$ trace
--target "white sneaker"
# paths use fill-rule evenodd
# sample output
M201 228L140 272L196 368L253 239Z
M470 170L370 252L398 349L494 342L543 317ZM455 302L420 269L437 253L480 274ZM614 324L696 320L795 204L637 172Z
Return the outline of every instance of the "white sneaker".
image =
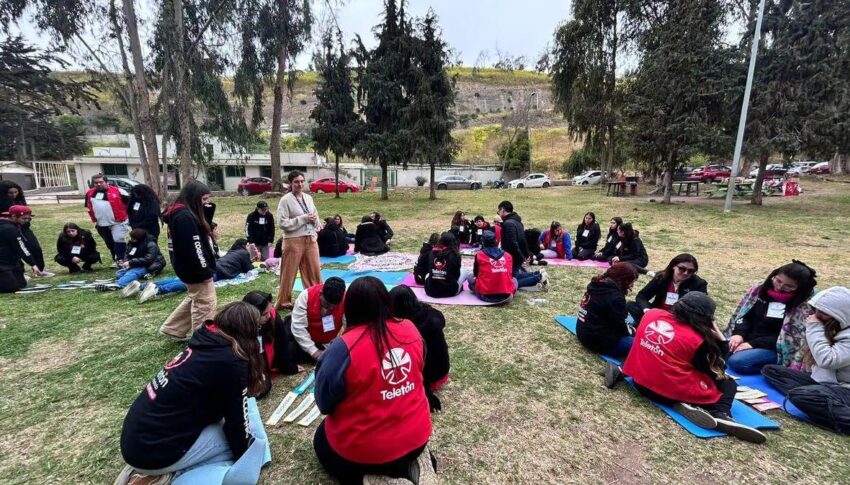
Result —
M548 273L544 270L540 270L541 278L540 285L542 289L542 291L544 291L548 292L549 288L549 280Z
M649 271L645 274L650 278L654 278L656 276L656 272L652 271Z
M144 303L149 300L155 297L158 293L158 289L156 285L150 282L141 292L139 296L139 303Z
M133 296L138 293L141 289L141 283L137 280L131 282L126 286L122 289L121 296L124 298L128 298Z

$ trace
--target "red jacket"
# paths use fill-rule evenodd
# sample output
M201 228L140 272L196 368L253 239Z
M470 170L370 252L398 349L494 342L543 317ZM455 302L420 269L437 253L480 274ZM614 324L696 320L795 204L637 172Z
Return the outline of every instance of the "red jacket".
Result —
M328 415L324 423L328 441L334 451L349 461L366 464L379 464L393 461L428 443L432 428L429 406L426 396L423 376L424 360L424 347L422 338L413 323L407 320L387 320L390 349L379 359L366 325L350 328L340 337L350 353L349 364L343 375L345 396Z
M127 209L122 199L119 188L109 185L106 194L107 199L110 203L115 221L120 223L128 220ZM87 191L85 198L87 208L92 222L97 223L92 205L91 199L95 194L96 188L92 188Z
M635 383L639 384L662 396L673 400L697 404L708 404L717 402L721 396L712 377L693 368L691 363L695 353L704 340L697 332L687 325L677 321L670 312L660 309L653 309L643 315L635 335L635 341L628 355L623 368L624 373L632 377Z
M565 259L567 258L567 255L564 243L564 238L566 233L562 233L556 242L556 251L558 255L558 258ZM545 249L549 249L551 241L551 230L546 230L543 235L544 242L543 243Z
M512 259L511 255L505 252L500 259L493 259L482 251L476 254L476 260L478 271L475 281L475 291L480 295L491 295L514 294L515 290L513 283L512 272Z
M307 313L308 324L307 329L313 342L317 344L326 344L332 341L337 335L342 325L342 319L344 311L344 299L335 307L334 311L330 314L333 318L334 327L333 330L325 331L323 324L321 312L321 302L320 298L323 285L319 284L308 288Z

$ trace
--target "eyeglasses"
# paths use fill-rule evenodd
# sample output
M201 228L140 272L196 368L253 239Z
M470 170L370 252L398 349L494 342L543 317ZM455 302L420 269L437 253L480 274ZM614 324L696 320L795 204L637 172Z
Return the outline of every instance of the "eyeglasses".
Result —
M778 279L778 276L774 276L772 280L774 287L781 291L790 293L795 292L798 288L798 286L794 284L790 284L784 283Z
M682 273L687 274L692 274L696 272L695 268L691 268L683 266L676 266L676 269Z

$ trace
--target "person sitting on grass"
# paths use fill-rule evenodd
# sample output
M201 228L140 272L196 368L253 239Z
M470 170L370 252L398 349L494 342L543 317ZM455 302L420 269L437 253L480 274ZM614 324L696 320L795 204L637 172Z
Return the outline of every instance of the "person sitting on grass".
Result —
M596 251L601 234L599 225L596 221L596 215L592 212L587 212L584 216L582 221L578 226L576 232L575 244L572 251L573 258L579 260L585 260L592 259Z
M803 360L803 349L805 341L805 321L811 311L806 303L811 296L816 285L816 272L802 262L795 260L772 271L764 282L751 288L739 303L729 322L725 333L729 339L731 354L727 361L730 370L740 374L758 374L766 364L777 364L797 370L808 370Z
M818 293L809 301L809 305L814 311L806 320L804 357L812 374L775 364L766 365L762 370L764 377L815 423L839 434L850 435L850 290L844 287L832 287Z
M294 363L298 363L318 360L326 348L338 335L345 323L343 305L346 294L346 284L340 277L330 277L324 283L312 286L303 291L298 295L291 314L284 318L284 323L290 326L291 332L297 347L291 357Z
M313 445L319 463L330 475L344 484L361 484L367 474L410 479L414 483L434 483L436 479L433 458L428 448L432 427L424 377L425 352L423 339L413 322L393 318L391 314L391 300L384 283L373 276L357 278L349 288L344 311L347 323L345 330L328 348L317 364L315 388L316 405L325 417L314 435Z
M619 236L618 232L619 226L624 223L621 217L613 217L610 221L608 234L605 240L605 243L601 251L597 252L593 257L594 260L604 262L608 262L615 254L616 249L619 242Z
M624 263L615 263L602 274L592 278L581 301L577 319L576 334L581 344L593 352L622 359L630 352L634 339L634 327L627 324L626 320L628 315L626 297L638 277L638 273L632 265Z
M699 266L697 260L692 254L683 253L674 257L667 266L664 271L657 274L638 293L634 302L630 302L628 306L629 312L635 322L639 322L643 314L654 308L669 310L676 301L690 291L698 291L707 294L707 282L696 274Z
M84 271L94 271L91 265L102 262L100 254L97 250L97 245L90 231L80 228L76 223L66 223L62 231L57 240L56 247L57 253L53 261L62 266L68 267L71 274L78 273Z
M615 247L614 254L608 262L612 264L618 262L627 262L634 265L640 274L644 274L647 272L646 268L649 262L648 254L639 236L639 232L633 229L632 223L622 223L617 229L618 237L618 241Z
M474 218L473 225L475 226L472 230L472 235L471 244L481 247L481 238L484 231L490 231L494 232L497 245L501 244L501 233L502 229L500 225L488 223L482 215L478 215Z
M471 225L463 211L457 211L453 217L451 224L450 231L458 241L459 244L469 244L471 240Z
M420 249L419 257L413 269L414 278L417 284L423 285L429 270L429 256L434 247L439 243L440 234L435 232L430 236L428 241L424 243Z
M334 222L342 231L345 235L347 243L352 244L354 243L355 238L354 234L350 234L345 227L343 219L340 214L336 214L333 218Z
M458 295L463 290L463 283L466 279L468 272L463 270L457 239L451 232L443 232L438 243L428 255L428 273L425 278L424 285L425 293L434 298L445 298Z
M511 301L517 289L517 282L512 275L513 262L511 255L497 246L495 235L492 231L484 231L482 238L483 247L480 252L476 253L473 268L473 274L468 277L468 285L471 292L482 301L493 303L507 303Z
M318 233L317 241L320 256L333 258L343 256L348 252L349 246L347 241L345 232L335 223L335 218L326 218L324 227Z
M120 263L121 268L116 273L117 282L113 285L97 285L96 290L105 291L116 289L125 289L121 292L128 296L135 294L139 291L141 284L139 280L148 279L162 272L166 264L165 259L156 243L156 240L149 236L145 229L139 228L131 230L129 236L130 240L126 247L126 253L124 261Z
M251 291L244 296L242 301L255 307L260 313L259 321L260 331L259 335L261 342L260 352L262 353L264 366L263 371L265 376L264 389L256 398L260 399L265 397L272 388L272 379L279 374L292 375L299 371L299 367L291 357L294 343L290 330L274 307L271 294L261 291Z
M632 377L635 388L648 399L670 407L698 426L723 432L748 442L761 443L766 442L766 436L756 429L738 423L731 418L731 410L737 390L736 381L724 373L724 358L728 353L728 342L713 321L716 307L715 303L707 294L691 291L676 302L670 312L662 309L652 309L643 316L634 337L635 341L621 370L616 364L607 363L605 373L605 385L612 389L624 375Z
M444 331L446 324L444 315L440 311L425 303L420 302L410 287L400 285L393 288L389 293L393 317L400 319L405 319L413 322L421 335L425 345L425 360L423 374L427 397L432 411L438 411L442 409L440 400L434 395L449 379L450 364L448 346L445 338Z
M572 259L572 252L570 236L568 232L564 230L561 224L557 221L553 221L549 229L545 231L539 236L538 243L542 257L546 259Z
M255 396L263 390L263 365L257 337L259 313L253 306L243 302L233 302L221 309L212 320L207 320L192 336L186 348L164 366L146 386L130 407L123 423L120 440L121 453L127 465L119 478L124 483L168 483L179 472L206 464L237 460L249 447L253 437L247 432L249 424L245 409L248 396Z
M27 283L22 262L26 264L35 276L43 269L38 267L27 247L20 228L26 222L26 216L31 214L30 207L13 205L4 213L0 214L0 293L13 293L26 287Z
M357 227L355 238L355 242L354 251L369 256L375 256L388 252L389 248L384 237L384 230L369 216L364 216L361 223Z

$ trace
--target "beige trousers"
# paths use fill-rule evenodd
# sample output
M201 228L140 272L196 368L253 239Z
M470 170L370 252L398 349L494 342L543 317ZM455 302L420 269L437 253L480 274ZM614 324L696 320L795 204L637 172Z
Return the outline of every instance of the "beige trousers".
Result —
M292 291L297 274L300 269L303 287L307 288L321 283L321 265L317 242L311 235L285 239L285 249L282 256L280 274L280 288L277 301L277 308L292 304Z
M160 331L173 337L182 338L189 335L202 325L205 321L213 319L216 311L217 297L214 282L210 279L200 283L187 284L187 296L171 314L161 327Z

